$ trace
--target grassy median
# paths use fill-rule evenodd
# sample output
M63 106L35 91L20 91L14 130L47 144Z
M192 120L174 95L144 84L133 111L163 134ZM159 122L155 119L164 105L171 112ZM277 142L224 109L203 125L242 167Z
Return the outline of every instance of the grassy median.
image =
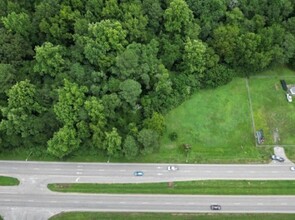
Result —
M49 219L52 220L87 220L91 219L108 220L149 220L153 219L170 220L227 220L265 220L263 219L272 220L291 220L295 219L295 214L196 214L174 213L115 213L93 212L70 212L68 213L61 213Z
M295 195L295 181L285 180L287 181L223 181L210 180L206 181L194 181L162 183L150 183L128 184L85 184L81 183L67 184L49 184L48 188L53 191L64 192L99 193L120 193L167 194L200 194L223 195Z
M0 176L0 186L12 186L19 185L19 180L15 178L11 177L4 176Z

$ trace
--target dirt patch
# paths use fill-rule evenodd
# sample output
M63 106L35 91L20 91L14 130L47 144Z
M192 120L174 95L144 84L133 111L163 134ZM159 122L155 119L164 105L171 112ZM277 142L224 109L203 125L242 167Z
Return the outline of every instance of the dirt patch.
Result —
M279 143L280 139L279 132L278 128L275 128L273 132L274 143L277 144Z
M63 188L68 188L72 185L70 184L56 184L56 188L65 189Z

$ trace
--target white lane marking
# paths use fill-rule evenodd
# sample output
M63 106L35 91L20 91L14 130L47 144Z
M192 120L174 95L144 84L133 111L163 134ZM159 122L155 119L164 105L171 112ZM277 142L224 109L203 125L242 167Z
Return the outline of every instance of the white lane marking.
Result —
M121 204L126 204L126 202L118 202Z
M186 170L182 171L185 173L190 173L192 171Z
M98 171L106 171L103 169L98 169Z
M169 202L165 202L165 204L170 205L168 204L172 204Z
M82 172L76 172L77 175L82 174Z
M254 171L250 171L250 173L257 173Z
M271 171L271 173L278 173L278 171Z
M58 170L57 171L62 169L58 168L55 168L54 170Z
M118 171L124 172L127 170L125 169L121 170Z
M33 170L40 170L40 168L33 168Z
M206 173L212 173L212 171L210 170L205 170Z
M161 169L162 168L158 166L157 169Z
M34 200L27 200L30 202L34 202Z
M257 205L263 205L263 203L257 203Z
M12 168L12 169L17 170L19 168L13 167Z
M229 170L225 172L229 173L233 173L233 171L231 170Z
M240 205L240 203L234 203L234 205Z
M287 203L281 203L281 205L287 205Z
M78 182L80 178L79 176L78 178L76 178L75 182Z
M157 173L157 175L162 176L160 175L164 175L161 173Z
M192 202L187 203L190 205L194 205L196 203Z

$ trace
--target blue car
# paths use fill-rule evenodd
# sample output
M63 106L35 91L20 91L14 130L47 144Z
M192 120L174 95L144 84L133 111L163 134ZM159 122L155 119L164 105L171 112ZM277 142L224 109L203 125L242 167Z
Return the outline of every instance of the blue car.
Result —
M134 174L134 176L143 176L145 174L141 171L135 171Z

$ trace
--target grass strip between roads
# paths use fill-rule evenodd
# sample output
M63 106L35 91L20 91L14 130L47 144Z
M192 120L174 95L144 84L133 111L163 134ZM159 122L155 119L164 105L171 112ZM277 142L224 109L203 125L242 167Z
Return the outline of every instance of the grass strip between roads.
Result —
M0 186L12 186L19 185L19 180L15 178L11 177L4 176L0 176Z
M288 180L284 181L248 181L244 180L240 181L236 180L232 181L224 180L209 180L207 181L189 181L181 182L147 183L110 184L92 184L87 183L59 184L49 184L48 188L53 191L64 192L98 193L120 193L167 194L201 194L224 195L295 195L295 181Z
M295 214L197 214L175 213L115 213L93 212L70 212L68 213L62 213L52 217L50 220L82 220L97 219L120 220L149 220L153 219L170 220L219 220L260 220L264 219L271 220L291 220L295 219Z

